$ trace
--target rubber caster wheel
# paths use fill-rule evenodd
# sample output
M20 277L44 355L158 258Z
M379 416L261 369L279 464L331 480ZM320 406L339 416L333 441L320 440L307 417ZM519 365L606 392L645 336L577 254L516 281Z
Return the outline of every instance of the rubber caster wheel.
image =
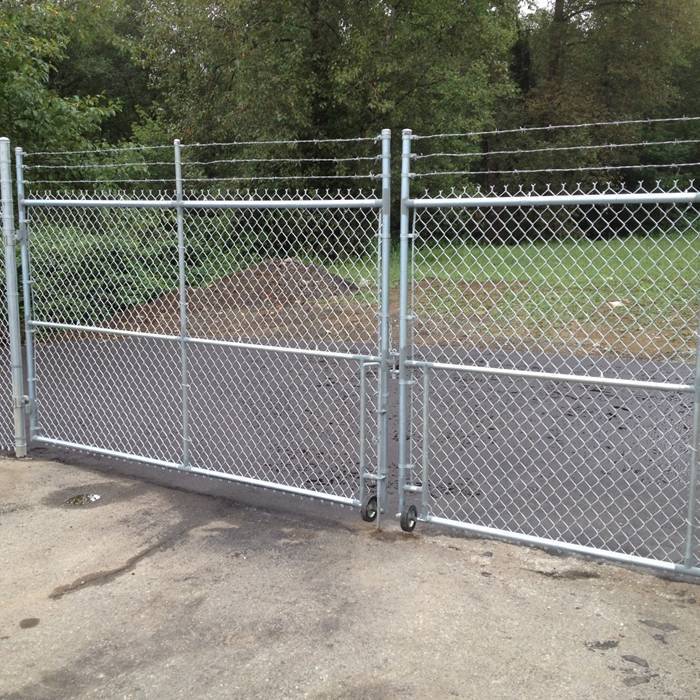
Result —
M376 520L378 512L377 501L377 496L371 496L364 504L361 508L361 515L362 519L366 522L372 522Z
M402 530L406 532L412 532L417 524L418 517L415 505L411 505L402 512L400 519L400 525Z

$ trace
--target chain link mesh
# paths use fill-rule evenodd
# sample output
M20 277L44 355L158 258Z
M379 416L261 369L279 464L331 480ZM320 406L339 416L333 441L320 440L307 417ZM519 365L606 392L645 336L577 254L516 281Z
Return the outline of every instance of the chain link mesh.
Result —
M700 264L700 212L697 204L652 204L549 206L421 208L419 200L414 211L411 302L413 358L420 361L577 375L688 384L694 381ZM517 533L664 560L681 561L687 509L693 398L686 394L431 370L428 445L424 441L421 370L416 368L412 395L413 481L420 484L419 466L423 448L429 450L429 513L439 517ZM551 194L620 193L621 187L595 185L582 191L582 186L478 192L477 196ZM669 189L634 187L622 191L674 191ZM443 198L465 193L452 190Z
M183 212L187 318L186 370L190 466L351 499L357 498L360 452L358 433L361 393L357 360L321 356L324 352L373 357L378 353L378 269L380 208L287 208L283 205L270 209L227 209L187 208ZM172 192L106 192L104 204L94 208L61 205L29 207L33 282L33 316L35 321L96 329L36 327L37 409L40 436L175 463L183 462L183 411L181 379L178 214L175 208L118 208L109 204L115 200L172 201ZM373 193L360 191L216 190L187 192L188 201L274 200L279 201L374 199ZM366 464L377 464L376 367L368 369L365 446ZM54 193L52 199L76 199L76 193ZM256 349L226 346L226 341L263 347ZM120 337L121 332L171 337ZM319 355L299 355L288 351L314 351Z
M6 273L4 263L0 270L0 385L2 392L0 414L0 451L9 452L14 452L14 425L12 387L8 314L6 298ZM0 203L0 222L2 219L2 207Z

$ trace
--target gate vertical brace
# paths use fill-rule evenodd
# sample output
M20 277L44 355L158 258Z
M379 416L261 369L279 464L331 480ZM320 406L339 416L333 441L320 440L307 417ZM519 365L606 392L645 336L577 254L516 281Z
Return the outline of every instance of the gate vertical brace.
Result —
M410 434L409 420L410 384L409 371L407 365L409 345L409 322L410 318L409 299L409 248L410 242L408 201L410 194L410 165L412 130L404 129L402 133L401 188L400 223L400 274L399 327L399 403L398 456L399 468L398 479L399 501L399 515L404 511L407 476L410 469L410 455L409 444Z
M691 568L696 563L694 552L696 541L696 514L698 495L698 463L700 447L700 327L699 325L696 338L696 355L694 385L694 420L692 432L692 440L690 452L688 491L687 524L684 565Z
M381 133L382 183L382 199L380 253L381 259L380 282L380 355L378 401L378 459L377 472L378 476L377 491L378 508L377 513L377 528L381 526L382 515L385 511L387 490L389 426L388 417L389 398L390 344L390 271L391 235L391 129L383 129Z
M0 137L0 193L2 201L2 219L5 253L6 290L10 353L14 425L15 455L19 457L25 457L27 453L27 446L24 399L24 378L22 356L22 347L19 316L19 299L17 277L16 243L14 221L10 149L9 139Z
M25 352L26 372L28 399L29 428L28 441L31 447L31 441L37 430L36 377L34 346L34 328L31 323L32 319L32 290L31 267L29 244L29 236L25 201L23 155L23 149L19 146L15 151L16 177L19 234L21 258L23 317L25 340Z
M182 456L182 464L187 470L190 466L189 408L189 374L187 289L184 220L182 167L180 139L175 139L174 144L174 153L176 184L176 206L178 245L179 312L180 326L181 400Z

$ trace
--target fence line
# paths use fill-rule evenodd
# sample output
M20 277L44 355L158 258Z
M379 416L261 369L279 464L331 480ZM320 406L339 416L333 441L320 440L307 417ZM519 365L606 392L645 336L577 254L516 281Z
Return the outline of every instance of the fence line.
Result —
M250 141L25 153L15 150L26 372L22 372L14 222L8 142L0 139L0 170L17 455L26 449L25 417L31 442L211 476L356 507L369 522L394 509L405 531L423 522L680 574L700 575L697 502L700 425L700 332L697 328L697 289L700 264L700 197L689 174L625 185L615 173L700 167L686 148L681 162L556 164L551 167L459 169L461 159L535 155L598 154L636 149L629 157L650 160L644 149L694 146L700 138L655 138L476 151L413 152L430 139L567 133L584 128L696 123L700 116L420 135L404 129L401 148L398 266L391 264L391 132L360 138ZM318 145L329 148L267 157L267 152L202 154L199 149ZM583 173L581 183L507 184L507 178L546 173ZM290 188L206 189L206 182L289 181ZM422 177L463 182L413 195L411 183ZM429 158L453 160L455 167L421 172L413 168ZM116 162L121 153L157 151L156 160ZM294 187L313 181L347 181L347 188ZM397 472L390 468L389 435L397 432ZM381 192L354 185L366 179L381 180ZM389 415L396 376L398 416ZM382 163L378 173L359 172L373 162ZM304 164L318 164L315 175L304 174ZM608 182L589 181L602 171L609 174ZM156 191L137 185L172 184Z

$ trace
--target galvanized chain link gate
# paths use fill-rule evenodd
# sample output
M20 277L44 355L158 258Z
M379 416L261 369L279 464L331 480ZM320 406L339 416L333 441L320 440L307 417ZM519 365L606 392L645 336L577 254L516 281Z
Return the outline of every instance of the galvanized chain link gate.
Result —
M699 195L693 188L580 186L571 189L455 190L411 196L412 182L419 177L446 174L411 169L424 158L469 154L417 153L422 137L405 130L402 138L400 248L395 266L391 249L390 135L387 129L376 139L348 139L351 145L381 143L381 154L296 159L320 164L381 161L381 174L357 175L381 181L381 193L292 190L212 191L187 187L203 178L182 171L214 163L289 162L289 158L182 161L183 144L175 143L168 176L172 190L99 190L24 194L26 171L72 167L16 158L26 356L26 411L32 444L73 449L207 475L358 507L367 521L392 510L408 532L420 521L676 572L700 575L697 529L697 449L700 394L697 366L697 292L700 273ZM398 424L390 426L390 384L397 386ZM397 445L397 470L390 469L391 442ZM398 310L389 302L398 290Z
M365 519L377 518L376 491L385 482L389 343L388 327L390 135L386 130L380 137L345 140L382 147L379 154L346 158L381 162L381 194L271 191L235 195L185 190L184 166L180 142L174 143L174 191L60 196L24 195L24 153L17 151L22 249L28 264L24 271L31 443L95 453L362 507ZM370 373L378 378L376 389L367 379ZM34 169L55 167L39 163Z
M697 572L700 552L696 533L699 412L698 285L700 278L700 195L694 191L608 191L593 184L587 189L546 191L450 192L411 198L412 164L432 155L413 152L422 137L403 132L402 165L399 422L399 509L403 528L411 530L417 519L487 535L668 570Z

